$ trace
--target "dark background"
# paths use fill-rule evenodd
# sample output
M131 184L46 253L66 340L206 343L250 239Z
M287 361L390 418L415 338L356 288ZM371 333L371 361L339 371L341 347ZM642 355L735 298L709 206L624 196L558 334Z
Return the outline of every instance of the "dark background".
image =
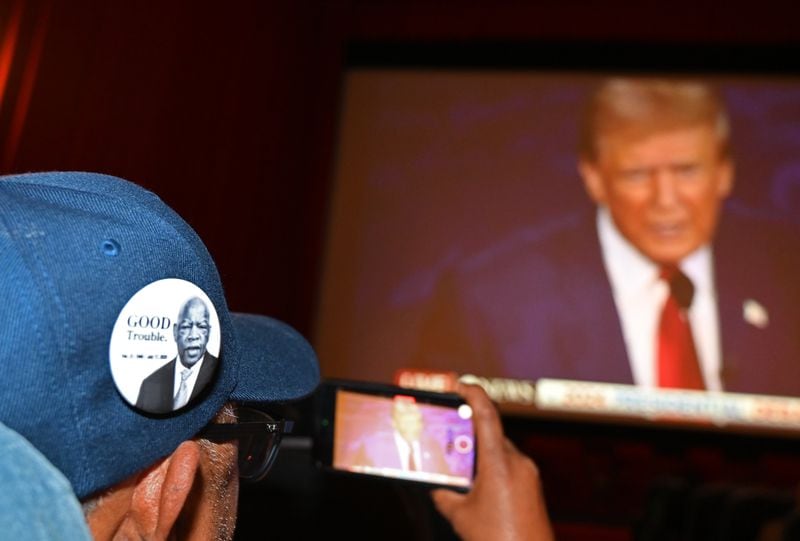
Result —
M360 62L381 62L410 48L442 55L442 64L474 54L484 65L492 57L523 65L526 51L551 67L566 63L647 65L647 50L659 49L662 63L722 62L746 68L798 73L799 10L787 2L634 1L543 0L536 2L489 1L353 0L330 2L308 0L211 2L206 1L8 0L0 5L0 171L7 173L40 170L92 170L121 176L154 190L199 232L218 264L232 310L271 314L293 325L310 339L318 290L343 67L356 50ZM562 539L628 539L664 518L653 517L648 497L681 494L698 484L725 484L739 490L789 494L800 475L795 441L747 437L709 438L700 435L602 426L566 426L508 418L508 431L540 463L550 506ZM307 467L307 451L286 448L270 483L243 491L239 538L299 538L343 532L351 538L447 538L447 527L431 512L425 493L382 484L327 477Z

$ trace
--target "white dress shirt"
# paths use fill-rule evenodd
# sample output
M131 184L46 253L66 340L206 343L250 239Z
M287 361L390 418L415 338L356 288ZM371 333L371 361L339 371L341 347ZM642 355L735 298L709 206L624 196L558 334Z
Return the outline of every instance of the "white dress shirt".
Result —
M201 367L204 360L204 356L189 368L190 373L186 381L187 391L186 398L183 403L174 405L174 410L184 406L189 401ZM176 397L181 383L181 374L186 368L178 358L176 361L176 365L174 373L174 378L173 397Z
M670 288L659 276L660 268L635 248L617 229L607 209L600 206L597 216L597 227L605 268L609 277L635 385L653 387L657 386L657 335L660 315ZM694 284L694 297L688 313L696 350L707 390L722 391L720 373L720 337L717 298L713 277L713 260L711 246L704 245L680 261L679 268Z
M413 452L416 471L422 471L421 452L419 441L415 441L410 443L406 440L396 431L394 431L394 437L400 458L400 463L403 470L408 471L409 469L409 454Z

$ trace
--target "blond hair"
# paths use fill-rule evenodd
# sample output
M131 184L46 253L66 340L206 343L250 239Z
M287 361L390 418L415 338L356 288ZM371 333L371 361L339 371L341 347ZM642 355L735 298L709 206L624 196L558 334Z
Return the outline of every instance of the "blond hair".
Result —
M620 136L633 141L652 134L682 128L706 125L713 127L719 142L720 155L726 157L730 154L730 125L725 105L718 91L709 84L701 81L643 77L639 78L612 78L600 85L589 101L583 117L579 151L583 159L596 160L602 138L608 135Z

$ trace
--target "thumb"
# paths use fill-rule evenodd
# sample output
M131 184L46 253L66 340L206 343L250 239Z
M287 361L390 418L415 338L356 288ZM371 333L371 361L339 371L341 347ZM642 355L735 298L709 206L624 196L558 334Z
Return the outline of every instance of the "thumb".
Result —
M462 505L466 495L462 494L446 489L436 489L431 492L431 497L436 508L446 519L451 520L457 509Z

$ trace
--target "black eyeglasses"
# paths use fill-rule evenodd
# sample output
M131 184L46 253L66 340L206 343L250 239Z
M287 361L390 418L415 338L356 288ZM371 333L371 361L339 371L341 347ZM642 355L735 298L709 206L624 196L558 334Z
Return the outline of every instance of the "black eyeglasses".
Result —
M275 460L283 434L289 434L293 427L293 421L287 420L277 421L265 413L248 407L236 406L238 421L235 423L212 423L208 425L200 432L199 436L214 442L221 443L233 440L238 440L238 457L239 475L242 480L250 482L257 482L265 477Z

